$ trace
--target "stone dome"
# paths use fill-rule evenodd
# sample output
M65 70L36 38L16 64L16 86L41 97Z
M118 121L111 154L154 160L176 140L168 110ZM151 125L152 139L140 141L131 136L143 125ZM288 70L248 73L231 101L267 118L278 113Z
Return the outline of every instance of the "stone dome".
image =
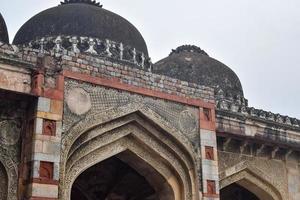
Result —
M5 43L9 43L9 40L8 33L5 21L0 12L0 41Z
M148 56L148 50L145 41L140 33L132 24L122 17L110 11L103 9L101 5L90 0L66 0L60 5L43 11L33 17L22 26L15 36L13 43L17 45L29 43L29 42L38 38L50 36L67 35L72 36L93 37L102 40L108 39L115 42L119 42L132 47Z
M179 46L176 50L172 50L171 54L167 57L161 60L154 64L153 71L156 73L166 75L178 79L194 83L201 85L212 87L218 92L222 92L226 96L236 97L237 96L243 97L243 91L241 83L237 75L228 67L222 63L210 57L206 52L202 50L198 47L189 45Z

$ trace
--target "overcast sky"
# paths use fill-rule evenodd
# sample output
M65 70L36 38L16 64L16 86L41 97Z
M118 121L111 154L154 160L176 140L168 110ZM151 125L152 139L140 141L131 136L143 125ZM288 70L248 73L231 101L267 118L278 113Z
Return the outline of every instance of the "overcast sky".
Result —
M182 0L101 0L105 8L119 14L127 19L139 29L147 43L150 55L155 62L167 56L171 50L182 44L193 44L202 48L212 57L224 63L236 72L240 79L244 90L245 96L249 101L249 105L269 111L300 118L300 11L300 0L294 0ZM47 8L58 5L60 1L56 0L0 0L0 10L6 21L9 30L10 42L21 25L34 15Z

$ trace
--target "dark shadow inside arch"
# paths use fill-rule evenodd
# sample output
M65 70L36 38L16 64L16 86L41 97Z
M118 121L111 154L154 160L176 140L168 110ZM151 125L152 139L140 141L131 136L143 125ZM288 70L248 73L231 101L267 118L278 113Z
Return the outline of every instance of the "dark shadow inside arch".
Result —
M107 159L85 170L75 181L72 187L71 196L71 200L174 200L174 196L171 188L161 176L145 162L132 153L127 151Z
M250 192L250 191L243 187L235 183L234 183L230 185L222 189L221 188L220 195L220 200L262 200L264 199L259 199L256 195Z
M8 183L8 176L4 166L3 166L1 162L0 163L0 200L7 200Z

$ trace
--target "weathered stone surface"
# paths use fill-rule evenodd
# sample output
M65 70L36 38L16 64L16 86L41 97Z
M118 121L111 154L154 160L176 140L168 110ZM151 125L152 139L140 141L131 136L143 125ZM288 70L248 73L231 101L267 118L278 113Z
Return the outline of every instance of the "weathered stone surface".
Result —
M30 185L31 189L31 195L35 197L52 198L58 198L58 186L56 185L52 185L40 184L34 183Z
M199 113L198 108L172 102L168 102L163 100L155 99L148 97L144 97L141 95L131 94L128 92L120 92L116 90L101 87L97 87L90 84L79 84L78 82L70 80L66 82L66 103L64 115L64 130L66 131L77 122L89 116L100 113L104 113L117 107L125 107L134 104L144 107L159 115L164 120L172 126L179 130L196 145L199 139L198 135L199 129Z
M31 79L30 72L24 69L20 68L13 68L7 65L4 65L0 63L0 88L17 92L28 93L30 93L31 87Z
M21 129L21 125L19 122L12 120L8 120L6 121L1 121L0 124L0 143L3 145L14 145L19 141Z
M7 195L8 187L7 189L8 184L8 180L7 173L3 165L2 164L1 162L0 164L0 198L1 200L5 200L7 199Z
M80 88L71 88L66 95L66 101L67 105L71 112L77 115L82 115L88 112L91 108L91 98L90 96L84 89Z

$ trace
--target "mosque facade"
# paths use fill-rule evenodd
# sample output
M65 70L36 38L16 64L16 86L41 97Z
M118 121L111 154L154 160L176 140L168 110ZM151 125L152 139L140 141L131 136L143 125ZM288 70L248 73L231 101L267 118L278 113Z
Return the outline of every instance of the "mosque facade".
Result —
M211 57L202 49L193 45L184 45L172 50L168 56L155 63L151 61L145 40L135 26L122 17L103 8L101 4L90 0L66 0L59 5L41 12L30 19L20 29L10 43L5 22L0 13L0 200L300 200L300 120L295 118L250 107L244 95L242 85L237 75L226 65Z

